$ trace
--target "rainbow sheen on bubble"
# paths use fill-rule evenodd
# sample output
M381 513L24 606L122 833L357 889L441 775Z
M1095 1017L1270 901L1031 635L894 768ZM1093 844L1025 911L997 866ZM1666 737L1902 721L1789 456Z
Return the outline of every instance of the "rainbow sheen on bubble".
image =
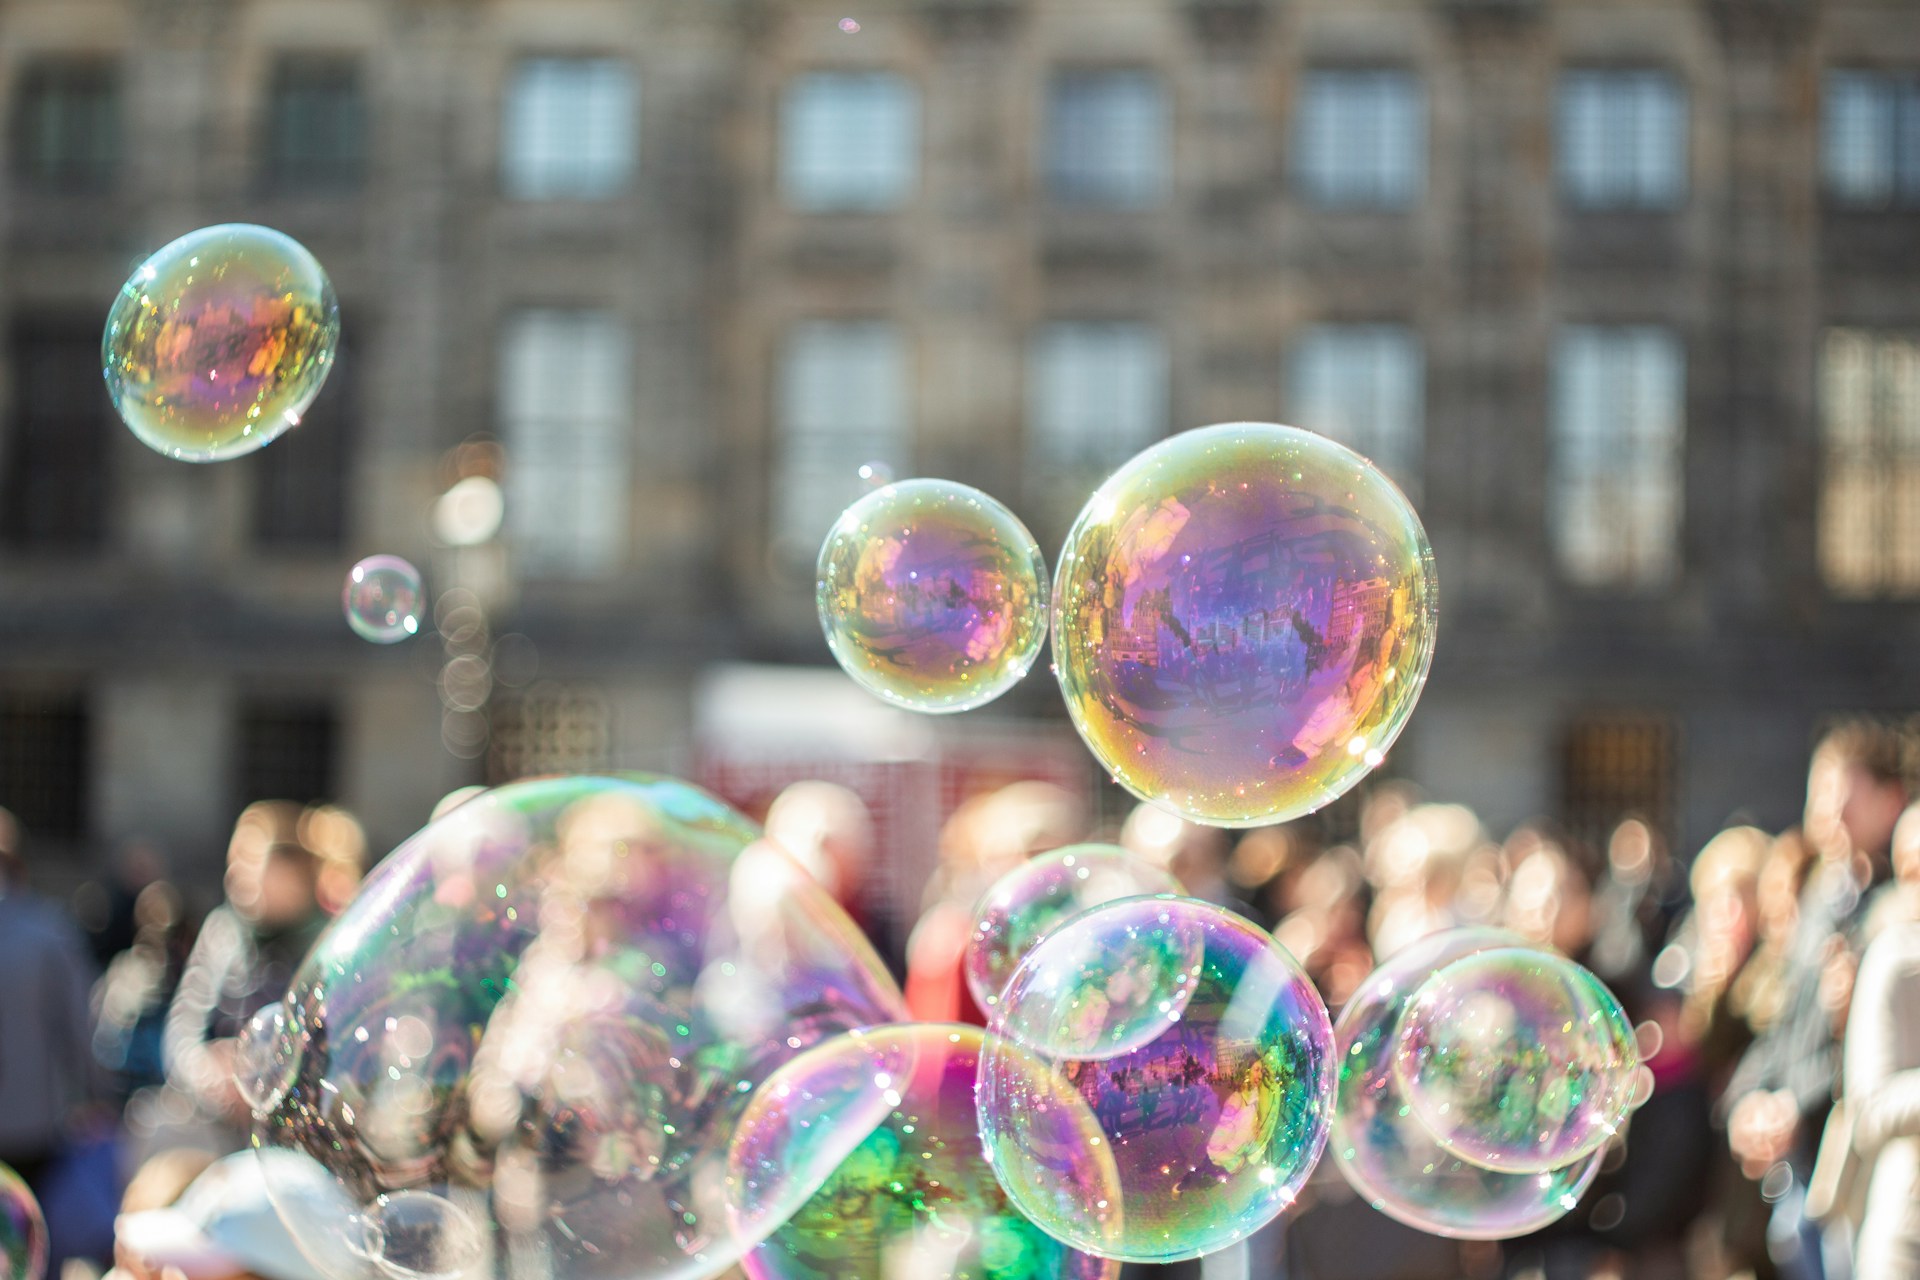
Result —
M976 1028L947 1024L904 1024L857 1031L822 1044L784 1066L760 1088L739 1125L729 1162L729 1188L742 1232L767 1239L743 1260L743 1271L756 1280L1113 1280L1118 1263L1070 1248L1015 1208L982 1150L975 1087L988 1035ZM1082 1234L1102 1240L1116 1236L1121 1212L1117 1171L1092 1115L1078 1095L1053 1080L1042 1065L1001 1044L1005 1072L1023 1077L1036 1106L1031 1116L1036 1142L1048 1152L1045 1189L1053 1216L1074 1221Z
M1343 1010L1334 1030L1339 1075L1329 1143L1336 1165L1353 1189L1375 1209L1417 1229L1444 1236L1469 1239L1503 1239L1537 1231L1571 1211L1598 1173L1603 1156L1600 1152L1556 1170L1530 1173L1490 1170L1467 1162L1442 1148L1413 1114L1394 1068L1397 1030L1414 990L1438 969L1467 955L1520 944L1518 936L1494 929L1467 928L1431 935L1401 950L1372 972Z
M300 243L270 228L246 224L222 224L183 235L145 260L122 288L110 312L103 337L103 370L114 407L138 439L165 456L192 462L220 461L257 450L300 422L330 372L339 339L338 306L331 283L316 259Z
M1490 949L1462 957L1436 970L1414 991L1400 1021L1393 1069L1415 1117L1442 1147L1469 1162L1489 1169L1534 1172L1556 1169L1594 1153L1618 1132L1634 1100L1640 1063L1633 1029L1615 996L1591 972L1556 954L1525 946Z
M920 712L947 713L973 709L998 697L1027 674L1046 636L1048 575L1039 547L1024 525L1003 504L974 488L944 480L918 479L885 485L863 496L843 513L823 543L817 569L816 604L828 646L843 669L867 690L888 701Z
M1332 1104L1333 1052L1327 1009L1296 962L1265 932L1223 908L1183 897L1130 898L1095 908L1061 925L1030 950L1004 991L995 1031L1003 1038L986 1044L980 1074L981 1137L1014 1204L1048 1231L1086 1251L1137 1263L1171 1261L1215 1252L1247 1237L1292 1204L1322 1151ZM1076 1220L1060 1216L1049 1190L1049 1162L1059 1161L1050 1126L1052 1098L1063 1088L1076 1093L1093 1114L1116 1165L1121 1197L1118 1239L1094 1239ZM1178 992L1178 1007L1140 1024L1133 1021L1140 1002L1111 998L1114 975L1142 948L1157 952L1149 966L1162 993ZM1108 1038L1089 1009L1121 1008L1127 1028L1126 1051L1090 1057L1060 1050L1077 1042L1104 1047ZM1170 975L1163 956L1192 949L1192 968ZM1031 1062L1041 1062L1050 1077L1036 1082Z
M42 1280L46 1272L49 1256L49 1243L45 1221L34 1194L21 1177L10 1167L0 1163L0 1280Z
M269 1192L304 1253L333 1280L521 1275L538 1258L541 1274L569 1280L689 1280L722 1272L753 1244L729 1227L724 1186L728 1145L756 1087L801 1051L853 1028L905 1018L900 994L857 929L814 882L730 808L687 784L654 777L566 777L519 782L483 793L437 819L385 859L296 972L283 1012L293 1060L288 1070L272 1048L254 1131Z
M977 1006L991 1014L1017 964L1044 935L1078 913L1123 897L1184 893L1184 887L1164 868L1116 845L1080 844L1041 854L1014 868L988 889L978 905L963 964L966 979Z
M1053 598L1055 668L1072 721L1101 765L1132 793L1202 824L1235 827L1282 821L1316 810L1345 792L1381 761L1413 710L1431 663L1436 627L1436 581L1431 549L1419 518L1400 491L1365 458L1324 437L1284 425L1237 423L1193 430L1156 444L1125 464L1089 500L1066 538Z
M351 629L364 640L383 644L397 643L418 633L425 604L425 590L420 573L410 562L393 555L374 555L357 562L348 573L342 595L343 612Z

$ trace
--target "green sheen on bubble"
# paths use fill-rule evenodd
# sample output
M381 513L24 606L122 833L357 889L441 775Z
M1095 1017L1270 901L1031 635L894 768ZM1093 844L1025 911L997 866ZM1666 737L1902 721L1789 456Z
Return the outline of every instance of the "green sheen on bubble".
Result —
M43 1280L48 1263L49 1247L46 1225L36 1198L23 1179L11 1168L0 1164L0 1280Z

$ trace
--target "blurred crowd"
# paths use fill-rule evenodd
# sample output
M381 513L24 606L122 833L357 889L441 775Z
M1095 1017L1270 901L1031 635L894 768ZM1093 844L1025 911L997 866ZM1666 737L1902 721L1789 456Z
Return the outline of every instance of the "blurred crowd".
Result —
M916 1019L981 1022L960 965L977 903L990 884L1028 857L1075 842L1109 839L1167 868L1193 896L1229 906L1274 932L1339 1013L1377 961L1437 929L1498 925L1581 961L1613 987L1636 1026L1653 1091L1605 1156L1600 1177L1566 1219L1530 1238L1494 1243L1445 1241L1391 1221L1357 1198L1325 1160L1294 1211L1231 1256L1125 1274L1258 1280L1598 1280L1920 1280L1920 812L1907 741L1889 728L1864 721L1832 730L1812 752L1802 824L1779 833L1732 825L1683 858L1643 819L1627 814L1595 850L1537 822L1498 837L1471 810L1381 782L1368 795L1352 842L1328 842L1314 820L1230 835L1142 805L1114 830L1097 830L1079 796L1029 781L967 800L949 819L917 916L881 899L874 820L855 793L829 783L796 783L765 809L766 832L838 898L900 978ZM126 1280L317 1280L240 1164L247 1114L231 1080L234 1036L252 1013L284 992L294 966L359 885L369 854L358 823L342 809L259 802L241 814L228 849L222 901L199 918L153 848L124 848L108 878L62 906L28 890L23 832L0 810L0 1159L25 1175L44 1203L66 1280L115 1265Z

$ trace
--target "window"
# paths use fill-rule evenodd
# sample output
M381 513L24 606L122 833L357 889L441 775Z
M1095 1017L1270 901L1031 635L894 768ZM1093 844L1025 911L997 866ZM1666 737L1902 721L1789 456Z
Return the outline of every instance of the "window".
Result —
M113 67L97 62L63 60L32 65L24 72L15 113L15 165L24 185L49 191L100 192L113 187L120 157L121 133L119 93Z
M1830 72L1826 77L1822 153L1826 190L1836 202L1853 207L1920 207L1920 70L1889 72L1848 70Z
M90 722L84 700L76 695L9 692L0 695L0 805L13 813L26 830L27 839L72 844L88 835Z
M238 753L235 775L238 804L243 806L258 800L286 800L304 804L331 800L335 794L335 753L339 730L333 706L321 700L258 699L244 699L239 709L236 742Z
M1558 158L1561 190L1570 203L1584 209L1665 209L1677 206L1685 195L1688 159L1685 98L1673 76L1659 70L1584 70L1565 73L1559 93Z
M364 181L367 156L368 120L358 67L353 62L292 58L283 60L275 69L267 110L264 166L266 182L277 191L352 191Z
M529 199L593 199L614 196L627 188L636 163L638 109L635 76L627 63L614 58L540 57L522 59L514 71L506 98L503 144L503 183L508 195Z
M1415 202L1425 182L1425 104L1412 74L1399 70L1311 70L1305 77L1295 137L1296 176L1306 196L1316 204L1331 207L1401 208Z
M777 430L773 535L779 552L810 562L837 515L862 492L857 468L873 460L900 470L910 446L907 369L904 342L895 325L884 321L813 321L800 322L788 334L777 375L776 398Z
M542 309L521 312L509 320L505 334L501 377L502 433L507 452L507 532L523 570L555 576L590 577L606 573L619 565L627 545L632 421L630 386L631 341L625 328L613 315L602 311Z
M1578 327L1563 330L1555 357L1552 414L1552 458L1548 490L1549 518L1554 544L1566 577L1582 585L1644 586L1669 580L1676 568L1682 499L1681 472L1683 432L1684 358L1676 337L1654 326Z
M799 76L788 89L782 104L780 126L780 182L785 199L796 208L809 211L846 210L885 210L899 207L911 197L918 178L918 104L916 92L902 77L888 73L817 73Z
M1582 717L1569 724L1562 739L1561 815L1568 835L1593 850L1604 850L1613 828L1628 816L1637 816L1658 832L1672 831L1677 751L1675 725L1661 715L1634 713L1608 713Z
M109 488L110 403L101 386L99 322L77 321L71 324L38 325L17 331L12 347L13 412L6 433L4 477L0 479L0 530L11 545L26 548L81 550L96 548L105 538Z
M1067 71L1055 75L1049 88L1046 175L1049 193L1058 200L1079 204L1136 207L1156 202L1164 188L1168 140L1167 106L1159 77L1145 70Z
M325 385L298 425L241 464L250 468L253 479L252 533L257 545L278 550L334 550L345 537L357 422L356 389L358 352L343 337ZM343 326L343 335L356 331L350 326Z
M1823 458L1819 520L1819 556L1826 583L1838 596L1920 596L1920 334L1840 328L1827 332L1820 362Z
M487 751L486 784L495 787L527 776L596 773L608 768L611 752L611 712L605 698L593 687L543 682L521 694L496 698L490 709L491 734Z
M1424 362L1418 338L1404 326L1392 324L1343 324L1310 326L1295 343L1288 372L1285 418L1294 424L1326 435L1367 456L1411 495L1418 497L1422 467Z
M1074 322L1056 322L1041 327L1031 340L1027 391L1028 459L1043 471L1106 473L1166 433L1168 422L1168 356L1163 338L1155 326L1134 322Z

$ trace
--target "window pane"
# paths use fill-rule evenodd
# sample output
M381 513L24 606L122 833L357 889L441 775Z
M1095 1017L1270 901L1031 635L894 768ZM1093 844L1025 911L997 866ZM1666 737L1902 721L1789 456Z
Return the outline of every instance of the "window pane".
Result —
M353 63L286 60L276 69L269 93L265 164L266 178L275 188L305 190L344 190L356 188L364 179L367 147L367 117L358 68Z
M806 210L880 210L898 207L909 199L917 181L919 123L915 90L900 77L887 73L819 73L801 76L788 88L781 107L780 174L783 195L793 206Z
M23 73L15 114L15 154L17 171L25 184L38 189L89 192L105 191L114 185L120 158L120 106L117 78L112 68L98 63L57 61L34 65Z
M1319 204L1338 206L1402 207L1416 199L1424 182L1426 134L1424 101L1411 74L1393 70L1313 71L1306 76L1295 134L1296 174L1308 198Z
M90 722L83 698L73 695L21 692L0 693L0 805L14 814L26 830L28 839L74 844L87 836Z
M1060 322L1043 326L1032 339L1028 380L1028 458L1041 467L1076 471L1110 470L1166 433L1168 411L1167 356L1163 338L1154 326L1128 322Z
M335 794L334 763L338 731L334 708L324 700L289 700L267 698L246 700L240 706L237 729L236 800L240 807L259 800L286 800L304 804L331 800Z
M1419 497L1423 447L1424 363L1418 339L1402 325L1317 325L1306 330L1296 342L1288 373L1285 418L1293 424L1334 438L1373 460L1411 496Z
M596 577L618 567L626 549L632 423L629 340L624 326L613 316L600 311L545 309L520 312L508 321L503 340L500 400L507 457L507 532L523 570L558 577Z
M884 321L815 321L796 324L787 337L776 380L776 465L773 478L773 535L778 553L810 561L839 513L863 492L857 473L862 464L878 460L899 472L907 465L910 442L905 346L896 326Z
M1163 190L1167 145L1167 114L1165 96L1158 77L1144 70L1057 73L1050 85L1047 148L1047 184L1051 195L1065 201L1124 206L1147 205L1159 198Z
M1656 70L1590 70L1566 72L1560 85L1558 116L1558 162L1562 192L1575 205L1587 208L1669 208L1679 204L1685 195L1688 160L1686 106L1682 89L1672 75Z
M1676 568L1682 503L1684 360L1678 341L1669 331L1649 326L1580 327L1562 331L1555 359L1549 519L1557 553L1568 579L1587 585L1653 585L1669 579Z
M0 486L0 531L10 544L24 548L83 550L98 547L104 540L110 483L111 406L101 388L99 323L77 320L71 323L35 323L16 332L12 346L14 408L5 444L4 484Z
M503 183L509 194L524 198L602 198L623 192L632 177L637 153L637 83L631 68L622 60L607 58L525 58L518 64L507 96L503 137Z
M1818 530L1820 561L1829 589L1845 597L1920 595L1920 336L1904 333L1838 328L1828 331L1823 346L1821 376L1823 462Z

